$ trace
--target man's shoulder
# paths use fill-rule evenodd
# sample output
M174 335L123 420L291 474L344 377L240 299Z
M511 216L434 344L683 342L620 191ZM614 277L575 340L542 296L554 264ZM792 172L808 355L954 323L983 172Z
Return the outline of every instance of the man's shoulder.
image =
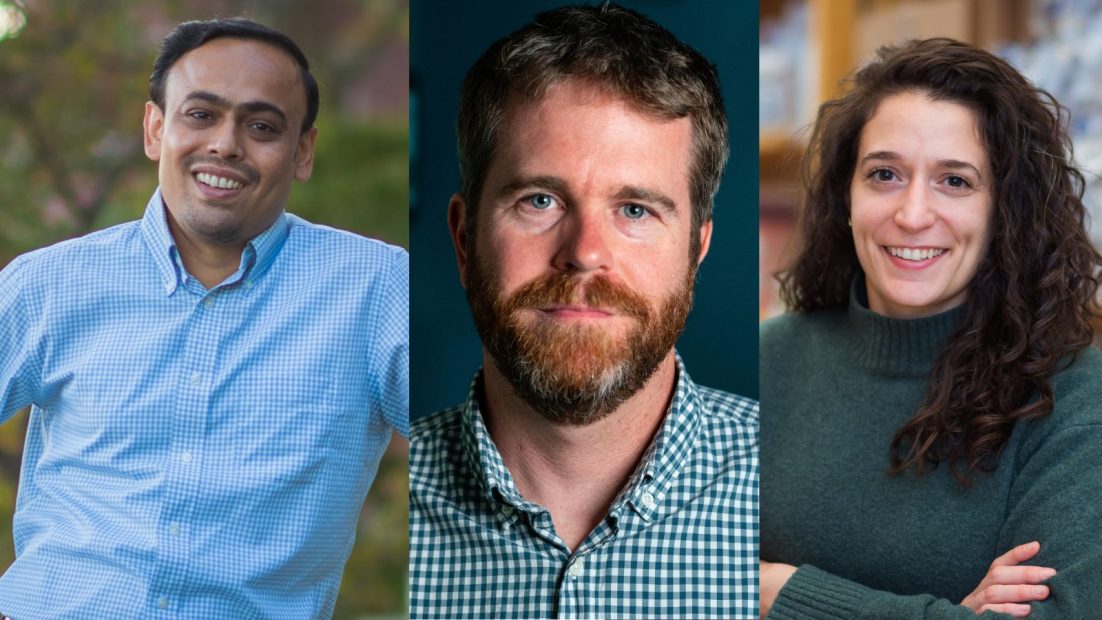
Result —
M411 498L448 497L456 501L464 501L471 493L468 488L473 483L466 467L462 445L462 405L448 409L442 410L412 422L410 429L410 458L409 469Z
M697 385L696 388L697 396L702 406L702 420L705 427L710 430L707 434L716 441L731 449L740 446L754 448L758 445L759 425L759 406L758 401L721 390Z
M696 390L708 416L716 417L737 424L756 426L758 422L759 412L759 406L758 401L736 394L713 388L697 385Z
M408 253L404 248L376 239L368 237L349 231L311 222L299 216L287 213L290 230L288 241L294 248L307 250L310 255L327 262L373 264L380 266L400 266L404 264L408 271Z
M31 282L53 273L71 275L78 278L89 269L104 268L115 268L130 264L124 261L134 249L136 243L140 243L140 222L133 221L113 226L78 237L62 241L22 254L10 263L9 268L25 270Z
M462 404L457 406L438 411L413 421L410 428L410 441L435 443L453 441L458 436L461 416L463 409Z

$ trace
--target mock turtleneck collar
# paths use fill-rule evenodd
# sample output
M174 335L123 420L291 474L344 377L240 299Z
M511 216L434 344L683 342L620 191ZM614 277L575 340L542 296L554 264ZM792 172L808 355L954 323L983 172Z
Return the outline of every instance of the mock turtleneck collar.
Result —
M887 317L871 311L867 306L864 277L859 275L854 281L851 289L847 320L849 328L854 332L853 347L860 365L880 374L902 376L928 375L934 361L963 315L963 304L930 317L915 319L900 319Z

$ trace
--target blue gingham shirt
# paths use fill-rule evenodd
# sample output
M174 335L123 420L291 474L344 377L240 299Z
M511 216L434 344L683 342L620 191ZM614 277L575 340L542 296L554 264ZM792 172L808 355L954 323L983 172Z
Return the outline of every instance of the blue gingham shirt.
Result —
M176 619L318 618L331 616L360 509L392 430L408 433L408 254L401 249L284 214L245 248L238 271L209 291L186 273L168 229L159 191L149 202L144 218L21 256L0 272L0 418L6 420L19 408L32 405L14 520L16 559L0 580L0 610L18 620L46 618Z
M758 407L755 401L693 384L678 359L678 384L666 419L630 481L613 502L603 522L572 553L555 533L549 511L521 496L482 420L478 399L480 381L477 375L467 403L413 423L410 462L410 619L437 618L694 618L758 618Z

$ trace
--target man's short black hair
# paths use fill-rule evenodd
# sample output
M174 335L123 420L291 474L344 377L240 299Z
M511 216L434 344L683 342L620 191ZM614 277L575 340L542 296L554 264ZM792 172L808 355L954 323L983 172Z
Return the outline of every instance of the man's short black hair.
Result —
M243 18L231 18L200 21L190 21L179 24L163 41L160 52L154 63L149 82L151 99L163 112L165 108L165 80L170 68L185 54L217 38L234 38L260 41L279 48L294 58L300 68L300 74L306 95L307 109L301 130L304 134L314 125L319 107L319 92L316 79L310 72L307 58L300 48L286 35L262 24Z

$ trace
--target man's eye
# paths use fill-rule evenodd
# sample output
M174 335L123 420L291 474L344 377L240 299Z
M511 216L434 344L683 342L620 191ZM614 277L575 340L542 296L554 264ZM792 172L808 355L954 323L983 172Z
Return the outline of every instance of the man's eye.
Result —
M192 118L198 120L210 120L212 117L208 112L200 110L195 110L188 113L187 115Z
M622 207L624 215L630 219L642 219L648 214L648 210L643 206L636 204L627 204Z
M550 195L544 194L535 194L525 198L524 201L537 210L545 210L554 206L555 200Z
M249 125L254 129L263 133L275 133L275 128L267 123L260 122L256 122Z

